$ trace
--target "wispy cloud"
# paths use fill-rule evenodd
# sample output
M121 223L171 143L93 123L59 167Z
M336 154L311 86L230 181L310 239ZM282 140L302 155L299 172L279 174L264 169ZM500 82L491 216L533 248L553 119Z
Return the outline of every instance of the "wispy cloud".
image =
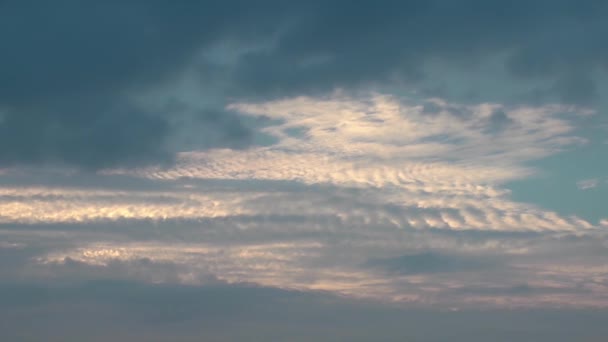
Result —
M574 134L577 108L561 106L512 107L495 104L461 105L438 99L399 98L377 94L355 98L339 92L326 97L300 97L260 103L234 103L228 108L242 115L272 119L262 131L276 138L276 144L240 150L215 149L182 153L172 168L108 169L96 176L100 185L119 175L139 178L159 185L126 189L90 186L5 186L0 189L0 214L6 239L29 249L39 245L27 232L57 232L29 263L33 263L19 277L37 277L51 269L53 275L113 274L117 277L155 282L205 284L210 281L233 283L248 282L280 288L329 291L350 296L414 304L447 303L453 306L537 306L541 305L606 306L606 271L595 254L585 255L583 263L572 254L551 255L553 249L565 250L566 240L574 239L576 248L590 248L606 239L600 227L574 216L564 216L531 204L514 201L505 183L535 174L527 163L586 142ZM526 283L533 291L510 291ZM580 279L596 279L581 284Z
M596 178L592 178L594 179L589 179L581 180L576 183L577 187L581 190L587 190L595 188L600 184L600 180Z

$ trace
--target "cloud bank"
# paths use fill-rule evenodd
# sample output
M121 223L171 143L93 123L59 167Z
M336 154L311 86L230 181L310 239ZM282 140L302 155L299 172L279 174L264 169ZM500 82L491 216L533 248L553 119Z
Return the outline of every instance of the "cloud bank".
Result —
M532 99L584 104L594 102L603 81L607 51L602 43L607 31L603 20L608 9L604 1L557 1L539 0L509 3L468 0L454 4L443 1L385 1L375 4L355 4L337 0L286 4L275 1L204 1L176 6L159 1L109 2L92 6L81 2L65 0L50 5L6 1L1 4L5 52L0 61L1 88L0 105L2 113L0 163L5 166L28 164L67 164L93 169L169 162L175 150L172 141L194 123L206 138L198 141L198 148L248 146L255 127L222 110L228 99L235 97L255 98L327 93L337 87L354 89L363 87L408 85L429 94L466 98L464 93L452 90L459 80L444 77L452 71L497 77L508 87L478 87L467 92L477 100L501 92L503 99ZM171 99L155 110L137 100L175 83L182 73L189 73L199 87L198 97L206 99L206 108L193 113ZM530 91L509 95L509 84L522 86ZM490 71L478 68L479 64L492 66ZM439 77L435 70L447 70Z
M0 299L0 337L9 340L38 340L47 331L49 340L88 339L90 334L117 340L232 340L252 336L262 340L287 340L296 335L322 340L447 340L446 331L465 340L598 340L606 334L601 321L608 307L608 219L603 209L608 171L605 155L607 67L608 5L603 1L532 0L526 1L386 1L359 3L339 0L296 2L273 1L209 0L176 4L163 1L110 1L99 3L65 0L48 3L0 1L0 208L0 292L11 294ZM516 321L519 331L505 325Z

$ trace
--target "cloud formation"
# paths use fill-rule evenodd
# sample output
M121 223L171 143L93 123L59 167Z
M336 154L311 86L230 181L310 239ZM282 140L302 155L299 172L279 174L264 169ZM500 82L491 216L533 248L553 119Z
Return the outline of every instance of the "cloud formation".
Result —
M77 1L62 1L52 4L6 1L1 4L3 29L0 38L5 47L0 62L0 106L2 110L0 163L4 166L27 164L66 164L96 169L119 165L124 166L167 162L173 152L167 149L166 139L173 129L171 116L180 114L166 108L159 113L145 111L133 98L147 89L161 86L177 76L188 65L201 49L229 36L232 29L229 23L238 19L239 13L233 12L230 21L224 13L230 8L230 3L215 7L215 12L208 11L213 2L199 2L181 6L174 6L161 2L128 1L124 3L110 2L92 5ZM227 122L203 115L199 117L203 125L219 132L219 137L207 143L219 145L225 136L238 142L242 137L234 131L240 127L238 122ZM239 39L246 39L254 35L255 28L239 21L241 26Z
M527 177L536 171L525 163L586 142L575 135L576 120L587 110L561 105L515 107L489 103L468 106L439 99L402 98L378 94L354 97L341 92L322 97L299 97L259 103L233 103L227 109L245 117L269 119L261 131L277 140L274 144L241 150L219 149L182 153L172 168L107 169L91 180L76 182L72 186L26 185L5 186L0 190L3 234L12 245L29 246L33 240L25 237L44 231L54 234L14 277L29 279L94 275L141 281L203 285L210 281L233 283L250 282L264 286L309 291L323 290L343 295L418 306L485 307L605 307L606 283L601 254L606 247L603 227L574 216L564 216L535 205L512 201L506 182ZM131 188L108 187L112 180L133 184ZM12 170L3 177L15 177Z
M338 0L286 1L207 0L177 4L161 1L126 0L96 3L68 0L39 4L0 0L0 156L0 292L10 294L0 298L0 340L40 340L37 330L47 333L47 340L90 339L92 333L104 340L200 340L202 328L207 340L289 340L296 335L315 340L448 340L592 340L605 335L603 319L608 306L608 218L604 214L606 165L603 161L607 102L600 95L608 88L606 44L608 5L600 0L459 1L419 0L360 2Z
M471 341L510 341L515 337L525 340L544 341L568 341L579 338L586 341L598 341L605 335L604 312L585 310L562 312L546 310L514 311L433 311L384 307L366 302L354 302L320 293L313 294L259 287L243 284L228 286L209 286L203 287L155 285L124 281L95 281L51 288L29 285L1 284L0 289L5 293L13 293L14 297L3 297L0 306L1 327L0 336L9 340L42 339L56 341L62 340L119 341L199 341L201 336L210 341L248 340L257 341L276 341L280 340L305 341L312 339L323 341L364 341L376 339L380 336L386 340L423 339L427 341L445 341L455 336ZM57 302L65 303L58 307Z
M65 0L51 5L6 1L1 4L5 52L0 59L1 165L44 164L66 164L95 169L169 162L175 150L174 139L195 149L214 147L242 148L251 144L256 128L247 125L237 116L221 110L231 97L262 98L326 93L336 88L354 89L371 86L393 87L404 84L422 89L443 89L454 96L452 85L460 81L437 77L435 69L463 70L472 74L485 74L474 65L498 65L493 70L505 84L525 84L533 89L519 97L520 101L533 97L579 104L593 101L597 93L596 78L605 76L606 50L602 41L607 32L603 20L608 9L603 1L538 0L510 3L470 0L453 4L442 1L385 1L375 4L355 4L338 0L286 4L275 1L252 3L245 1L203 1L180 6L154 1L111 2L90 6L80 2ZM186 72L195 81L199 98L206 98L206 108L193 113L169 98L156 112L140 100L159 90L173 87ZM192 124L205 134L202 140L190 131Z

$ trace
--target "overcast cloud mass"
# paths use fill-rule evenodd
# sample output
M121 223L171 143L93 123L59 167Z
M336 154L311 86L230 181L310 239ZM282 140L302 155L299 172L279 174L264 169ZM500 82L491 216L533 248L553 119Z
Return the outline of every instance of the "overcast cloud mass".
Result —
M0 340L13 341L235 341L605 341L608 334L608 50L608 2L599 0L470 0L288 1L258 0L146 1L0 0Z

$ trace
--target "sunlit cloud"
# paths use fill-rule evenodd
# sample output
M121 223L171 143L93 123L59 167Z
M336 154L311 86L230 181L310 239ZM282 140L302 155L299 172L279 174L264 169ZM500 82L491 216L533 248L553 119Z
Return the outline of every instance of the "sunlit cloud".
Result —
M32 264L19 276L36 277L50 268L55 275L76 270L85 274L106 274L149 281L203 284L212 281L243 283L308 291L324 291L355 297L413 305L448 305L458 307L608 306L608 273L597 256L566 252L567 240L577 241L574 248L605 248L604 220L596 225L578 217L563 215L536 205L513 200L506 183L536 174L529 162L587 143L575 134L577 117L590 114L586 109L557 105L511 107L488 103L465 106L436 98L422 99L373 94L355 97L340 91L324 97L298 97L258 103L231 103L227 109L247 116L270 119L263 132L275 138L277 143L240 150L216 149L180 153L174 166L168 168L104 169L97 177L132 177L162 184L158 189L109 189L101 187L21 186L0 186L0 220L6 228L0 234L10 241L0 247L15 249L32 244L31 235L56 230L55 244L28 260ZM598 184L587 181L579 185L579 189ZM556 248L565 252L553 255Z

